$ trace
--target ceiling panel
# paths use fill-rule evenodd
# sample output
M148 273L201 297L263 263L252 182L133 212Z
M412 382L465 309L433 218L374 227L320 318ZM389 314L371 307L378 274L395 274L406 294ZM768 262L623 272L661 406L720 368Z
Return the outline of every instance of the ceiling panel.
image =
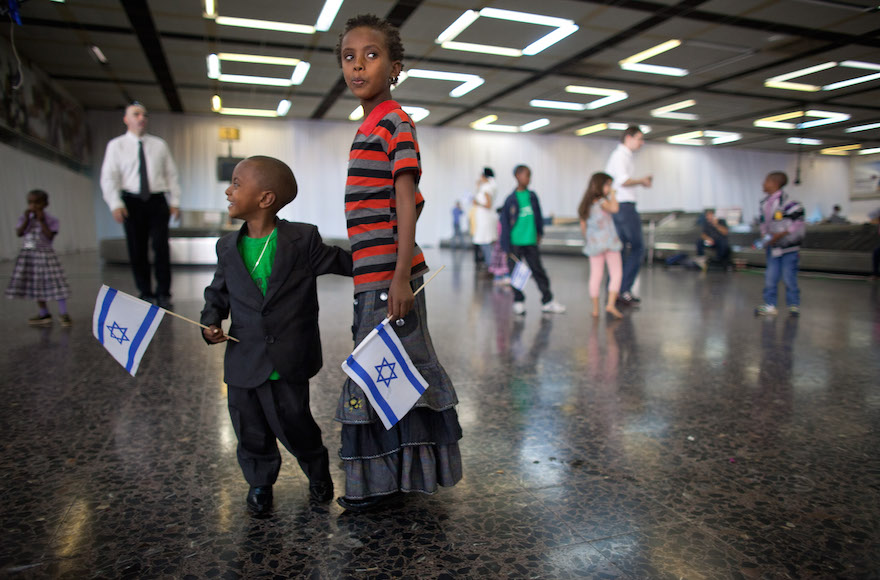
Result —
M765 79L828 62L857 61L880 64L878 38L867 33L880 29L880 13L858 10L876 5L875 0L849 0L843 3L789 0L711 0L694 7L686 0L651 0L610 5L600 0L487 0L345 0L328 31L311 34L258 30L221 25L203 16L201 0L147 0L156 35L145 21L131 20L119 0L82 0L63 3L33 0L20 4L24 25L16 28L16 45L21 54L59 82L88 109L117 109L131 97L143 101L151 110L211 114L211 95L220 94L225 107L274 109L283 97L293 101L289 117L346 120L358 103L347 91L335 91L342 74L333 51L346 20L365 11L400 19L406 69L478 75L485 83L459 98L449 94L458 82L409 77L392 93L403 105L427 107L431 113L418 124L463 127L491 113L498 116L497 124L517 126L545 117L550 123L535 132L569 134L581 127L604 122L651 124L650 141L706 127L741 132L744 139L731 145L785 150L790 147L781 131L755 128L751 122L758 116L809 108L844 112L853 116L849 122L806 129L802 133L842 142L850 139L844 128L880 118L880 78L835 90L800 92L764 87ZM446 49L434 40L465 11L486 7L571 19L580 29L536 55L513 57ZM206 55L222 52L301 58L312 66L301 85L277 87L221 82L207 78ZM299 0L295 2L218 0L219 15L315 25L324 0ZM551 31L551 27L483 16L459 34L458 41L521 49ZM573 111L531 107L533 98L589 104L601 96L566 93L566 85L624 90L629 98L598 108ZM621 70L619 61L671 39L682 40L681 46L645 59L642 63L686 69L690 74L680 77ZM793 80L826 87L871 71L837 66ZM289 78L291 66L223 62L224 73ZM692 99L696 105L678 111L699 115L698 120L653 117L654 109ZM136 29L163 49L160 59L145 53ZM102 66L87 49L98 45L109 61ZM880 130L858 135L867 142L880 140ZM166 70L172 84L159 82ZM664 6L679 6L687 10L667 11ZM0 34L8 38L9 28L3 25Z

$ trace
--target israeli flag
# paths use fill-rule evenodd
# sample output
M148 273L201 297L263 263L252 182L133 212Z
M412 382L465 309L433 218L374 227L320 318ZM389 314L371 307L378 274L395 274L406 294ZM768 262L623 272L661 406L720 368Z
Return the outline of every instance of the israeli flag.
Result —
M132 376L136 374L140 361L164 315L164 310L132 296L103 285L97 297L92 324L93 334L104 347Z
M342 369L362 389L387 430L396 424L416 403L428 385L413 364L396 334L390 327L387 317L383 322L373 329L355 349L342 365Z
M524 260L520 259L516 264L511 274L511 279L510 283L512 287L522 292L532 274L532 272Z

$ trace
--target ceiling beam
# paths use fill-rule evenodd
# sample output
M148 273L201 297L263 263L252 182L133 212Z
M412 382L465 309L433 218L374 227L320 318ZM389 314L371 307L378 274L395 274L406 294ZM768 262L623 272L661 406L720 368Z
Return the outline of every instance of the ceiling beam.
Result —
M174 112L184 112L183 107L172 76L156 27L146 0L121 0L122 5L136 34L153 72L163 92L170 110Z

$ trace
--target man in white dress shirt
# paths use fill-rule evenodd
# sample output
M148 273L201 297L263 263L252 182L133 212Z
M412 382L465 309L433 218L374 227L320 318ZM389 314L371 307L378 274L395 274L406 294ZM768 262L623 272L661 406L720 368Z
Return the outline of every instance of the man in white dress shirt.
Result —
M171 308L171 281L169 239L169 216L178 217L181 193L177 169L165 140L146 133L148 115L146 108L138 102L127 106L123 121L129 130L123 135L112 139L107 146L101 173L101 185L104 198L117 222L124 225L128 250L136 285L142 299L156 302L160 307ZM153 292L148 252L151 240L155 262L156 291Z
M612 153L607 163L605 172L613 178L620 210L613 217L618 235L623 245L623 274L620 291L619 301L629 306L641 300L633 295L631 290L640 269L644 248L640 217L636 208L638 187L651 188L653 176L635 177L633 154L641 148L644 143L644 134L638 126L630 125L625 131L621 142Z

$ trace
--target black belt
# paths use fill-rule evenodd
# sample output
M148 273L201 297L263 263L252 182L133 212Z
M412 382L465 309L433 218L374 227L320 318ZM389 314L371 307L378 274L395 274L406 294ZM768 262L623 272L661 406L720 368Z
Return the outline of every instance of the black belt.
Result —
M122 190L121 192L123 196L133 197L140 198L142 194ZM154 195L164 195L168 192L162 191L158 191L160 192L152 192L149 194Z

